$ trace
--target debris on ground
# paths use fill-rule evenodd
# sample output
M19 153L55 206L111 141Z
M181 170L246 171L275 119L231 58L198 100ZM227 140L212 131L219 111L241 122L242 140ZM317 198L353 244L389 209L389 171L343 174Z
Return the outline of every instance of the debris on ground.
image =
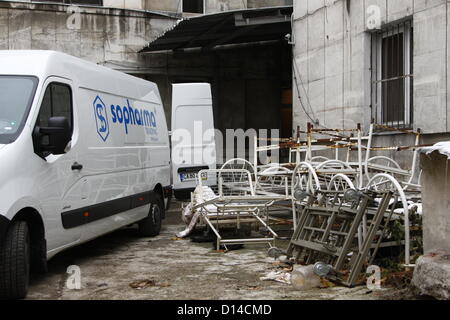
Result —
M400 289L408 288L410 285L412 280L413 274L413 270L404 270L406 271L395 272L391 272L383 279L382 280L382 286L390 286L395 288Z
M186 240L186 239L178 237L174 237L170 239L173 241L177 241Z
M291 274L291 283L293 287L297 290L302 290L306 291L315 288L319 288L321 285L321 278L314 273L314 268L313 264L308 266L296 266Z
M287 271L271 271L265 276L260 278L261 281L274 281L290 285L291 283L291 273Z
M280 249L275 247L271 247L268 251L268 256L272 258L277 259L282 256L285 256L283 251Z
M143 280L138 280L133 282L129 284L130 287L134 289L139 290L145 289L151 287L160 287L158 288L168 287L171 285L167 283L160 283L158 284L155 280L149 279L145 279Z
M324 278L321 278L321 283L320 288L323 289L336 287L336 284Z
M256 291L260 291L264 289L259 286L253 285L247 285L245 286L237 286L237 290L241 290Z

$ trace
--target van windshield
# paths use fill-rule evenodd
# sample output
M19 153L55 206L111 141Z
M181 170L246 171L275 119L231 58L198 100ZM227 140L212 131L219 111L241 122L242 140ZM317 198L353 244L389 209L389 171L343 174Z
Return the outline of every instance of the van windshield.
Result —
M0 75L0 144L6 144L14 142L20 134L25 123L30 109L38 82L37 78L29 76L10 76Z

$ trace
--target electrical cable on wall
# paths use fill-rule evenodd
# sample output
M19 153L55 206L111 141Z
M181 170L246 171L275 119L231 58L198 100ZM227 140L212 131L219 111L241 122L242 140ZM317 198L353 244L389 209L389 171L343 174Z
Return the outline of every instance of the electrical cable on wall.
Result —
M293 60L293 74L298 98L301 106L303 110L307 116L314 124L319 125L318 121L319 120L315 119L315 115L310 103L308 93L307 95L306 89L300 75L297 71L297 66L294 58ZM306 109L304 105L302 100L298 82L297 73L299 74L300 80L307 99L308 105L311 111L312 115L312 117Z

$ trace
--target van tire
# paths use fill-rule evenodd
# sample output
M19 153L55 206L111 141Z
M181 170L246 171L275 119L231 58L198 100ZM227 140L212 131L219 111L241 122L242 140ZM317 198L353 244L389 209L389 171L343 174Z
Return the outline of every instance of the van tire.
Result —
M139 235L146 237L152 237L156 236L160 234L162 220L163 210L161 206L162 202L160 194L155 194L152 198L150 209L148 217L143 220L139 223Z
M30 274L30 237L27 223L24 221L17 221L10 226L3 241L0 245L0 299L22 299L26 297L28 290Z

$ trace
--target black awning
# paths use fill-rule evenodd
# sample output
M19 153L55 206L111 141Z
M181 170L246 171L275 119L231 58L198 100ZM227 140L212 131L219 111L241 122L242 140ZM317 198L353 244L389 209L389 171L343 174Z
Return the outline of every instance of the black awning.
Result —
M291 33L291 17L293 10L292 6L286 6L282 7L278 7L232 11L193 17L180 20L175 25L145 47L140 52L166 51L193 48L201 48L205 50L212 49L218 46L234 44L251 43L266 41L283 40L286 34Z

